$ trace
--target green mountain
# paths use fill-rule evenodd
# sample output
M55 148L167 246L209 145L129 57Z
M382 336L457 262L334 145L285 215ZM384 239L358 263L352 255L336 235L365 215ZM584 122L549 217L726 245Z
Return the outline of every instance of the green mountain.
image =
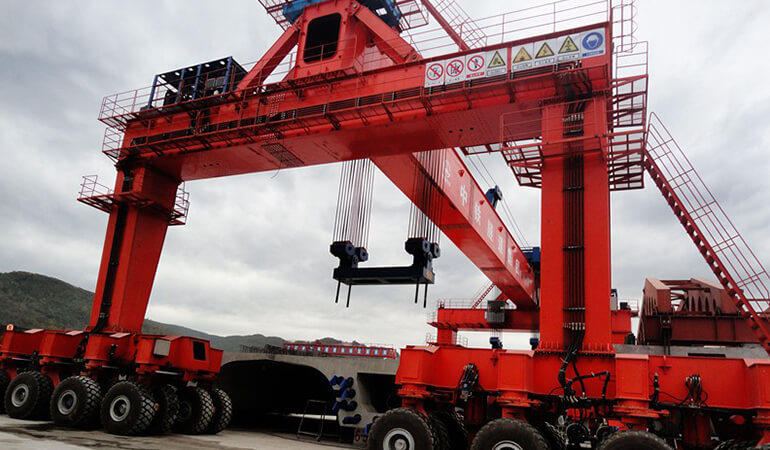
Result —
M42 275L24 272L0 273L0 324L4 331L6 323L25 328L82 329L88 324L94 293L71 285L63 281ZM213 347L228 351L239 351L241 346L262 347L266 345L281 346L285 341L279 337L270 337L259 334L243 336L217 336L176 325L162 323L146 319L143 326L143 332L149 334L184 335L209 340Z

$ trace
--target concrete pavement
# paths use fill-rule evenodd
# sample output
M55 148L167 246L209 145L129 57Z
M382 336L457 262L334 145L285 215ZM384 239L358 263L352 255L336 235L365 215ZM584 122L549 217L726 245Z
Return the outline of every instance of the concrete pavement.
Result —
M247 430L227 430L215 436L192 436L173 434L154 437L127 437L111 435L99 430L93 431L81 431L56 428L49 422L36 422L16 420L0 414L0 449L18 450L44 449L49 450L102 449L147 450L180 450L193 449L234 450L249 449L272 450L308 450L349 449L354 447L331 443L317 443L311 439L297 440L294 435L276 434Z

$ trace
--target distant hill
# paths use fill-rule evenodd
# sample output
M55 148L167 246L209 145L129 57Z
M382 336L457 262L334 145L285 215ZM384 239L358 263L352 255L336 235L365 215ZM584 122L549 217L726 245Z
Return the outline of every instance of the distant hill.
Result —
M93 297L92 293L54 278L26 272L12 272L8 273L0 273L0 324L6 324L10 323L26 328L79 329L88 325Z
M0 273L0 325L11 324L25 328L82 329L88 324L94 294L88 291L54 278L38 274L23 272ZM184 335L209 340L213 347L228 351L239 351L241 345L260 347L267 345L281 346L285 341L279 337L270 337L259 334L243 336L218 336L176 325L162 323L146 319L143 326L143 332L150 334Z
M157 334L178 335L194 337L210 341L211 345L215 348L227 351L240 351L241 345L253 347L264 347L265 345L282 346L285 340L279 337L261 335L263 334L223 336L213 335L181 326L162 323L146 319L142 327L143 333L152 334Z

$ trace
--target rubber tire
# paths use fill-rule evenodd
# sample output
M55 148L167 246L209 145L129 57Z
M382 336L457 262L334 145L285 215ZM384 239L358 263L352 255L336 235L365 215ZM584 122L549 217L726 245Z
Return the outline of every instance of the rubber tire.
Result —
M549 450L547 442L540 432L532 426L522 421L505 418L490 421L480 429L473 441L471 448L473 450L490 450L502 441L511 441L517 444L524 450Z
M10 383L10 378L8 374L4 371L0 371L0 414L5 413L5 406L3 401L5 394L7 388Z
M82 376L73 376L61 381L54 391L50 401L50 414L53 421L57 426L78 429L90 429L98 426L102 394L100 385L94 380L88 377ZM61 412L58 407L59 398L66 392L70 390L74 392L76 398L76 402L72 411L66 414Z
M609 437L599 446L598 450L673 450L661 438L651 433L643 431L622 431L614 434Z
M759 446L752 441L728 440L720 444L712 450L770 450L770 444L766 444Z
M712 450L755 450L755 445L753 442L743 441L733 439L726 441L722 442L716 447Z
M101 406L101 421L106 431L114 435L135 436L144 433L152 423L156 410L156 403L150 391L143 385L130 381L122 381L113 385L103 398ZM125 419L117 421L112 418L110 412L112 401L122 395L128 399L130 408Z
M437 450L437 442L433 431L426 417L414 410L407 408L398 408L387 412L375 420L370 432L368 439L368 448L371 450L382 450L384 447L384 440L389 431L398 428L406 430L412 437L416 448L408 450Z
M445 421L444 418L435 413L431 413L429 416L429 421L436 439L436 444L435 446L436 450L451 450L451 443L448 426Z
M209 393L203 389L198 387L186 387L181 389L178 394L180 406L177 420L173 428L174 431L185 434L201 434L210 425L214 411L214 407L212 399ZM190 413L185 415L185 411Z
M176 387L166 384L154 390L153 395L158 406L157 410L150 425L147 430L147 434L154 435L162 435L170 432L176 422L179 408L179 401Z
M212 390L210 393L214 407L214 412L210 423L203 432L205 434L216 434L222 431L228 427L232 418L233 412L232 400L226 392L218 388Z
M468 450L468 434L464 424L460 416L456 414L457 413L441 411L434 414L438 417L446 424L448 431L449 443L448 450Z
M10 417L17 419L33 420L38 419L44 420L48 419L50 399L53 391L53 381L47 376L38 371L28 371L19 374L10 382L4 396L5 409ZM29 392L26 402L19 407L13 406L11 396L14 389L21 384L27 385Z

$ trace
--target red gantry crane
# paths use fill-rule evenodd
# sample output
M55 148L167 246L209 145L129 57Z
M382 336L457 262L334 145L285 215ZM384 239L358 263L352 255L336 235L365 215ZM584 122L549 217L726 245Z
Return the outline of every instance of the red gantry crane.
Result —
M184 181L347 161L350 176L343 175L332 253L341 260L333 276L342 284L414 284L418 287L434 283L433 261L441 255L434 226L455 243L501 292L484 310L470 309L452 317L438 315L435 324L446 329L433 345L404 348L396 379L403 405L362 426L372 449L613 449L727 448L770 443L770 359L732 355L675 354L644 345L615 345L630 332L630 310L613 307L610 270L610 192L643 188L646 169L718 278L726 297L758 344L770 351L766 273L668 135L654 120L648 125L646 44L633 40L633 0L560 1L474 22L452 1L403 0L259 0L285 32L248 71L230 57L159 74L151 87L105 98L99 119L107 125L103 152L114 160L118 174L114 189L100 188L95 178L85 179L80 200L110 214L90 325L83 331L7 330L0 349L0 381L8 414L18 418L42 417L49 411L57 425L86 428L100 421L112 433L137 434L149 431L218 432L229 422L229 398L212 385L222 354L198 338L143 335L141 329L167 227L184 224L188 205ZM482 191L465 164L465 155L500 152L521 185L542 189L542 248L522 250L494 209L500 193ZM371 160L415 205L405 248L414 261L405 267L365 267L369 176ZM532 351L466 348L455 344L456 331L465 328L513 329L540 333ZM657 291L655 307L645 307L645 326L655 317L671 325L662 283L651 283ZM427 23L426 9L451 38L449 43L418 27ZM655 342L654 326L643 337ZM714 336L710 342L738 342Z

